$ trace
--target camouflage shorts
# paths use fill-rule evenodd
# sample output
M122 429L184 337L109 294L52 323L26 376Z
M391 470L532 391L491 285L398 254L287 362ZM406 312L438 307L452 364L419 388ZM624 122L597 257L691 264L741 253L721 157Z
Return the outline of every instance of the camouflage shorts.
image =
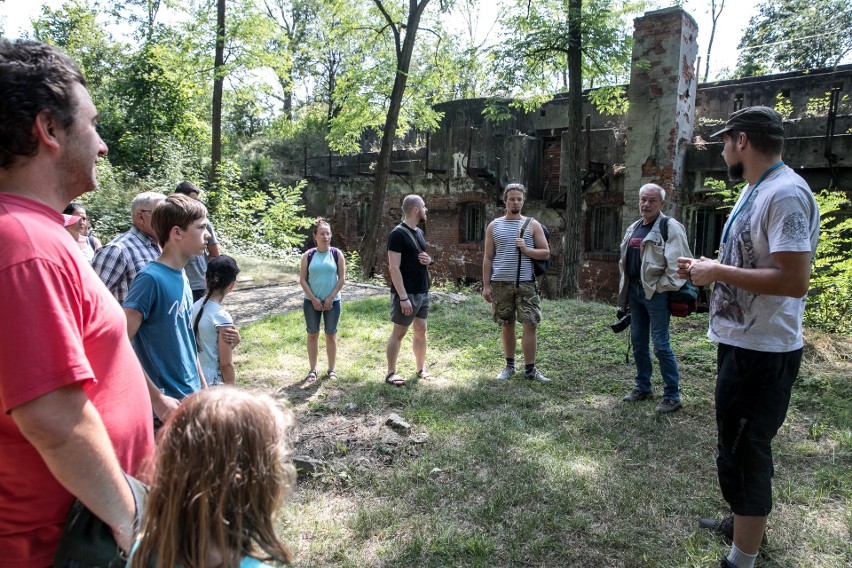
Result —
M492 304L494 313L493 318L495 322L504 325L517 321L523 324L539 325L541 318L540 299L538 295L536 282L521 282L516 289L514 282L492 282Z

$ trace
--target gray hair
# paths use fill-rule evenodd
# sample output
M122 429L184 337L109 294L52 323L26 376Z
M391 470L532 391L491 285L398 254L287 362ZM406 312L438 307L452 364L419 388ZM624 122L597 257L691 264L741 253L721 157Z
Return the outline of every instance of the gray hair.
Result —
M642 186L639 193L647 189L653 189L657 190L660 196L662 202L665 202L666 198L666 191L662 187L657 184L649 183Z
M146 208L152 209L156 204L165 199L166 195L156 192L144 192L136 195L131 202L131 218L134 218L136 213L139 209Z

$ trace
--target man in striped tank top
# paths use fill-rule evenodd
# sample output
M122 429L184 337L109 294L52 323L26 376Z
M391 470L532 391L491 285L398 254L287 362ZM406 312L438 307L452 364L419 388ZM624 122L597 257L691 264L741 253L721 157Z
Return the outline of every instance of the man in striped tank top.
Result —
M507 185L503 193L506 215L492 221L486 229L485 248L483 263L483 298L493 306L494 320L502 326L502 343L506 366L498 375L497 380L506 380L515 374L516 330L516 320L522 324L522 349L525 365L524 378L544 383L551 382L536 369L536 329L541 320L540 302L531 259L546 260L550 254L549 247L540 223L532 218L520 237L526 219L520 214L525 200L526 188L520 183L512 183Z

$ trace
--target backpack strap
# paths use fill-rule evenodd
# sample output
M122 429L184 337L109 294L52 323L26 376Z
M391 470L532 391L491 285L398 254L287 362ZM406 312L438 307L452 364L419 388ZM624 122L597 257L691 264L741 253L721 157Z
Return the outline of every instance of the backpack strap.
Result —
M400 223L397 227L406 234L412 241L415 245L419 252L424 252L424 251L419 242L414 235L407 227L403 226L405 223ZM415 227L415 232L417 230Z
M669 216L664 215L661 211L660 215L663 217L660 220L660 232L665 245L668 239L668 226Z
M309 267L312 260L314 256L317 251L317 247L313 247L307 251L307 259L306 276L309 272ZM333 247L329 247L336 266L340 265L338 260L340 252L337 248Z
M401 223L396 227L405 233L413 242L420 253L425 252L423 248L418 241L415 236L404 224L405 223ZM428 267L426 267L427 275L428 280L431 282L431 275ZM416 233L417 228L415 228Z
M307 252L306 276L306 280L309 275L309 270L310 264L317 250L316 247L311 247Z
M523 238L526 231L528 227L533 219L532 217L526 217L524 222L520 228L518 238ZM521 265L522 257L522 253L520 249L518 249L518 260L516 280L516 288L519 287L520 279Z

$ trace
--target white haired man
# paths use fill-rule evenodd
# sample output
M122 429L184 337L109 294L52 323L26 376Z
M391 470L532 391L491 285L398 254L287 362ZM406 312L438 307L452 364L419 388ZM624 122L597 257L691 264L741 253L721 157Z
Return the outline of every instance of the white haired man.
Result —
M97 251L92 262L93 268L119 303L123 303L127 295L131 282L139 271L160 256L161 251L151 224L151 217L154 207L165 198L165 195L154 192L144 192L135 196L131 203L132 226L128 231L120 235Z
M657 358L664 385L663 399L654 409L660 413L674 412L681 408L678 365L670 343L669 325L671 314L668 302L670 292L680 289L687 280L677 275L677 258L691 255L684 228L679 222L661 213L667 195L662 187L653 183L641 186L639 204L641 218L629 226L621 243L619 267L621 274L618 305L621 310L629 310L631 317L631 337L636 368L635 387L622 399L630 403L653 398L651 378L652 370L649 335Z

